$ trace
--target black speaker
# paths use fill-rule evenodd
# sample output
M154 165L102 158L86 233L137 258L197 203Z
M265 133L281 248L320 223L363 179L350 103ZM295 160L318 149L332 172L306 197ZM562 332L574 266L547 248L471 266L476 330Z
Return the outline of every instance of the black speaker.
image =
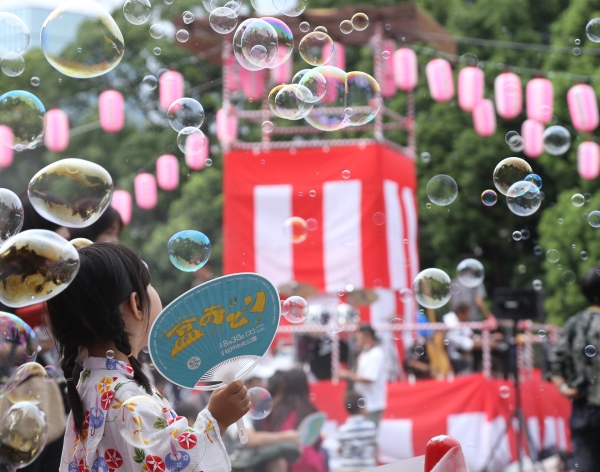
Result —
M527 319L541 321L545 321L545 314L543 310L543 295L542 291L531 290L515 288L496 288L493 292L493 313L497 318L504 319L518 320Z

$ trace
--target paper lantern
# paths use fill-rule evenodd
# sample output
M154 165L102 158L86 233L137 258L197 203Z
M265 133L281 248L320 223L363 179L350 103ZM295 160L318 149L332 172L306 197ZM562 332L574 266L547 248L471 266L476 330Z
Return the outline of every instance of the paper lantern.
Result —
M124 225L128 225L131 221L132 215L132 198L131 194L127 191L123 190L115 190L112 195L111 206L120 214L122 221Z
M482 70L477 67L469 66L464 68L459 72L458 79L458 101L461 109L468 112L472 112L475 106L483 99L484 93L484 74Z
M134 181L135 196L137 204L141 209L148 210L154 208L157 203L157 189L155 176L149 173L142 173L137 175Z
M528 119L537 121L543 124L548 123L552 117L553 113L553 86L550 80L543 78L534 78L527 83L526 90L526 110Z
M291 56L281 64L271 69L270 70L270 80L275 84L287 84L291 83L292 78L293 74L293 57ZM287 52L289 48L280 46L279 50Z
M345 70L346 65L346 61L345 48L343 44L339 42L335 41L332 43L326 43L323 47L323 57L328 57L331 53L331 49L333 46L333 54L331 58L325 65L329 66L333 66L343 70Z
M242 86L241 77L241 73L242 67L239 63L234 55L233 55L227 60L229 64L229 73L227 79L227 88L232 92L236 92L240 90Z
M0 125L0 168L6 168L10 166L13 160L14 151L12 147L14 138L12 131L8 126Z
M176 71L166 71L159 77L159 101L161 108L166 112L170 106L174 101L184 97L184 80L182 74Z
M381 93L383 98L390 98L394 96L396 92L396 86L394 80L394 55L395 45L393 41L389 40L385 40L383 43L383 49L382 54L387 54L387 59L383 58L381 61L382 71L382 77L380 81Z
M567 94L567 100L570 114L573 125L579 132L592 132L598 127L599 121L599 116L597 99L594 90L591 86L584 84L579 84L570 88Z
M493 102L488 99L482 99L474 108L472 114L475 131L481 136L488 137L494 133L496 129L496 117Z
M157 181L158 185L162 190L169 191L176 189L179 183L179 163L176 157L170 154L166 154L161 156L157 159L156 166Z
M67 113L59 109L50 109L46 114L46 125L44 135L44 145L50 150L54 152L61 152L68 148L70 137L69 121Z
M125 119L124 108L124 99L122 94L115 90L108 90L100 94L99 99L99 107L100 123L103 130L109 133L114 133L118 132L123 128Z
M496 77L494 84L495 94L495 104L498 115L506 119L514 119L522 112L522 86L520 76L510 72L505 72Z
M209 155L209 144L208 137L204 137L198 133L192 133L187 138L185 146L185 161L187 166L192 170L200 170L205 167L205 162Z
M245 97L251 101L259 101L263 96L264 87L266 70L262 69L253 72L242 67L241 72L242 90Z
M430 94L433 100L440 102L446 102L452 99L454 95L454 81L452 71L450 64L446 59L436 58L429 62L426 67L426 75Z
M600 173L600 147L597 143L589 141L585 141L578 146L578 154L577 158L578 168L578 172L581 178L588 180L592 180L598 177Z
M401 48L394 52L393 66L394 68L394 80L397 88L405 92L413 90L416 86L418 82L418 65L416 53L411 48Z
M528 119L523 122L521 130L521 137L523 141L523 151L525 155L531 158L537 158L543 153L544 149L543 138L544 130L544 126L542 123L532 119Z
M237 139L238 131L238 121L237 116L233 110L222 108L217 113L216 117L217 131L217 138L221 143L226 144L233 142Z

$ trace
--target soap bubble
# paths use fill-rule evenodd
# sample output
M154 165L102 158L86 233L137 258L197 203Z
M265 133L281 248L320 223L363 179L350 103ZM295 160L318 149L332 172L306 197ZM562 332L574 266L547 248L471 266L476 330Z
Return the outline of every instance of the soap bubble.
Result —
M355 30L359 31L363 31L367 28L369 24L369 20L368 16L364 13L358 13L354 14L351 20L353 26Z
M315 32L308 33L300 42L298 48L299 53L303 60L309 64L315 66L321 66L327 64L333 55L334 49L333 41L328 34L314 31ZM326 44L329 53L325 58L324 53Z
M189 24L193 22L194 20L194 15L193 13L189 11L185 11L182 15L183 22L186 24Z
M205 113L202 105L197 100L190 98L181 98L174 101L169 107L167 113L167 117L170 125L174 130L178 132L187 127L199 128L202 124L205 117Z
M94 243L90 240L85 238L76 238L69 241L74 247L78 250L91 245Z
M314 32L317 32L328 33L328 31L326 27L322 26L317 26L316 28L315 26Z
M593 357L597 354L597 350L595 346L591 345L587 345L584 349L585 354L589 357Z
M286 61L290 56L293 50L293 36L291 31L285 23L275 18L265 17L258 19L248 19L241 23L236 30L233 41L233 51L240 65L249 70L256 70L276 67Z
M536 279L532 281L532 286L534 290L538 291L542 290L543 286L542 280Z
M441 206L446 206L451 204L456 199L458 192L458 187L456 181L451 177L443 173L432 178L428 183L426 189L427 195L430 201L435 204Z
M158 82L155 76L151 75L146 75L142 80L142 88L147 91L155 90L157 86Z
M190 230L186 230L175 234L170 239L167 246L169 257L173 265L177 268L185 272L193 272L199 269L205 265L209 258L211 253L211 243L207 236L198 231Z
M17 195L11 191L7 189L0 188L0 244L20 231L23 225L24 217L24 212L22 203Z
M155 47L153 50L153 54L157 56L159 56L160 55L162 51L160 47Z
M301 32L306 33L310 30L310 25L308 22L304 21L299 24L299 28Z
M443 271L436 268L431 268L421 271L415 278L413 284L413 292L418 303L426 308L436 309L446 304L451 299L451 278Z
M531 166L523 159L516 157L510 157L501 161L494 170L493 176L494 184L499 192L506 196L510 187L516 182L523 181L526 176L532 173Z
M305 117L312 110L312 95L309 89L301 85L293 84L283 86L278 92L274 99L275 107L275 112L277 116L290 120L297 120Z
M600 227L600 211L593 211L588 214L588 222L592 227L596 228Z
M426 164L430 162L431 158L431 154L428 152L422 152L420 155L421 161Z
M12 373L13 369L26 363L35 361L40 348L37 336L31 327L20 318L12 314L0 311L0 367L0 389L4 388L3 383Z
M107 350L106 353L106 358L109 359L114 359L115 355L114 351L112 350Z
M176 36L177 41L183 43L188 41L190 36L189 32L188 31L184 29L181 29L177 31L175 36Z
M340 300L336 298L332 298L326 300L319 305L315 318L318 326L330 335L337 334L343 331L348 321L350 306L344 303Z
M347 20L343 20L340 24L339 27L341 32L345 34L351 34L354 29L351 21Z
M40 85L40 81L39 77L35 77L35 76L30 79L30 84L35 87L38 87Z
M404 321L400 318L392 318L389 323L392 328L398 327L402 325ZM397 340L402 340L403 336L403 331L397 331L394 330L390 331L392 339ZM405 289L403 290L408 290L410 293L410 298L412 298L412 291L411 293L409 289Z
M358 126L365 124L373 120L380 110L382 103L382 99L380 87L376 80L368 74L358 71L348 72L346 78L346 106L352 110L350 113L345 113L349 125Z
M308 229L306 221L302 218L295 216L287 219L284 223L283 227L284 233L289 239L292 243L297 244L301 243L305 241L308 235Z
M280 13L278 6L280 7L289 1L294 1L292 0L279 0L275 1L271 0L251 0L252 6L256 12L263 16L269 16L276 15Z
M312 96L304 101L311 103L315 103L322 99L325 95L327 91L327 80L320 72L315 69L304 69L293 75L292 84L296 84L304 86L310 91Z
M594 18L587 23L585 31L587 36L589 40L596 43L600 43L600 18Z
M520 134L516 131L513 130L508 132L505 136L505 142L510 146L518 146L522 141Z
M273 401L270 393L266 389L259 387L253 387L248 390L248 394L250 398L251 408L247 415L254 420L260 420L266 418L271 413L273 406Z
M161 39L164 35L164 28L161 24L157 23L158 24L154 24L150 27L149 32L152 38L157 39Z
M35 404L28 402L22 402L9 407L0 421L0 454L4 463L14 467L22 468L34 461L40 454L46 444L48 426L46 416Z
M563 272L561 276L561 279L563 283L567 285L571 285L575 283L576 279L576 274L572 271L568 270L564 272Z
M376 225L380 226L384 224L385 224L386 218L384 213L382 212L375 212L373 216L373 221Z
M126 0L123 6L124 15L128 22L135 25L141 25L147 21L151 14L151 5L149 0Z
M425 351L424 347L422 346L417 346L414 348L414 352L417 356L421 356L424 355Z
M560 257L559 251L555 249L551 249L547 251L546 256L547 261L551 263L555 263L559 261Z
M529 239L530 235L530 234L529 230L525 229L523 229L520 231L522 235L522 239L525 240Z
M272 122L267 120L262 123L261 128L264 133L269 134L272 132L273 132L274 126Z
M496 204L497 200L497 195L495 191L489 189L482 192L481 197L482 203L486 206L492 206Z
M87 78L100 76L115 68L122 59L124 52L124 39L115 21L106 10L91 0L71 0L57 7L47 18L42 26L41 37L41 44L45 57L52 66L65 75L77 78ZM84 24L86 41L83 43L78 40L78 29L73 28L73 24ZM72 37L66 44L64 40L66 32L71 32Z
M457 276L459 283L465 287L471 288L480 286L483 282L485 275L485 271L483 265L476 259L469 258L461 261L457 267Z
M331 66L323 66L312 69L324 77L326 82L326 95L328 98L327 103L320 102L315 103L311 111L305 118L308 123L314 127L323 131L332 131L341 129L348 125L348 119L343 111L346 106L346 80L347 76L346 72L338 68Z
M79 228L89 226L97 220L110 204L113 188L112 178L106 170L97 164L81 159L70 158L57 161L47 166L36 173L31 180L28 187L28 195L32 205L37 212L46 219L62 226L75 227Z
M186 155L197 155L203 150L206 145L206 137L202 131L197 128L189 126L182 129L178 134L177 141L179 149Z
M282 304L282 308L281 312L284 317L290 322L294 324L302 323L306 320L309 311L308 304L305 299L299 296L291 296L285 300Z
M209 19L209 23L214 31L220 34L227 34L231 32L236 28L238 21L237 13L233 10L227 7L220 7L214 9L210 14Z
M580 255L581 260L587 260L589 257L588 253L586 251L582 251L581 250Z
M11 77L15 77L20 76L24 72L25 68L25 61L23 57L19 54L15 52L9 52L3 56L0 60L0 68L5 75Z
M136 428L119 428L122 439L128 444L136 448L142 449L154 447L160 442L163 437L160 430L154 426L158 424L166 426L167 422L163 415L162 406L159 402L152 397L147 395L137 395L129 398L123 402L120 406L122 418L126 424L133 424L134 420L143 416L144 421L136 425ZM101 426L105 418L104 407L104 401L101 408L92 408L90 411L90 427L96 427ZM108 397L109 391L101 394ZM111 401L106 401L109 405Z
M562 126L555 125L547 128L544 132L543 137L544 147L545 151L552 155L556 156L564 154L570 148L571 140L570 133Z
M348 170L344 170L342 173L342 177L345 179L349 179L351 175L350 171Z
M279 13L289 17L296 17L302 14L306 8L307 4L306 0L271 0L275 8Z
M12 404L25 401L38 404L47 397L48 390L43 383L52 380L49 376L56 371L48 371L41 365L35 362L27 362L17 368L7 381L0 388L0 398L5 396Z
M530 182L534 183L540 190L542 187L542 179L539 175L535 174L530 174L525 177L524 181Z
M8 306L17 308L45 301L60 293L68 286L75 276L79 267L79 257L76 249L68 241L52 231L42 230L30 230L19 233L6 241L0 246L0 301Z
M23 54L28 48L30 40L30 35L29 30L25 22L15 15L7 12L0 12L0 31L2 31L2 37L0 40L0 57L2 57L6 54L12 52Z
M506 399L510 397L511 392L509 387L504 385L499 388L499 394L501 398Z
M576 207L580 207L584 205L585 201L584 195L577 193L571 197L571 201L574 206Z
M506 195L507 197L507 206L513 213L519 216L528 216L533 214L539 209L542 200L540 190L534 183L530 182L521 181L513 184L509 189Z
M34 95L29 92L20 90L15 90L4 94L0 96L0 125L4 125L12 130L12 143L3 143L9 145L18 151L22 151L27 148L34 149L42 139L44 131L45 115L45 108L41 101Z

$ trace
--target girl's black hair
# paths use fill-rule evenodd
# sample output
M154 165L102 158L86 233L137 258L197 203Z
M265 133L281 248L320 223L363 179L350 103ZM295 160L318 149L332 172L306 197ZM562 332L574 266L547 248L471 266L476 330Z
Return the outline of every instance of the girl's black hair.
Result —
M30 201L27 190L23 190L18 195L23 207L24 215L23 225L21 231L31 230L32 229L41 229L51 231L55 231L62 226L48 220L37 213Z
M264 428L268 431L280 431L284 423L292 412L296 413L294 428L297 428L303 419L310 414L318 411L309 398L309 388L307 376L302 369L294 369L286 372L283 382L282 398L274 405L271 413L265 420Z
M126 355L131 355L131 347L120 308L123 302L127 301L133 292L138 294L142 310L149 316L150 302L147 287L151 281L148 269L137 253L127 246L119 243L98 243L79 249L80 267L75 278L65 290L47 302L51 330L63 357L61 365L66 379L72 378L77 358L81 349L99 342L112 342L119 351ZM76 430L82 435L84 421L84 407L73 380L67 382L68 396ZM132 356L128 358L134 372L134 378L150 395L151 391L150 382L143 372L142 365L136 357Z
M86 227L80 228L70 228L71 239L81 238L85 238L94 242L95 242L98 237L107 230L115 223L117 223L119 227L119 235L121 232L124 226L120 215L118 211L109 205L98 219L92 224Z
M595 305L600 305L600 266L596 266L590 269L589 269L581 281L580 285L582 294L584 295L590 304Z

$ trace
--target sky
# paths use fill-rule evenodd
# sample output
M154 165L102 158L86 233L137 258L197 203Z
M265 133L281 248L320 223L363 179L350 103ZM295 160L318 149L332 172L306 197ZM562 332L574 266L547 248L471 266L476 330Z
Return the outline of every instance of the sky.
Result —
M0 0L0 11L4 10L4 7L8 9L15 6L21 6L26 4L30 4L42 6L46 6L54 8L64 3L69 0ZM94 0L108 10L111 11L115 8L121 6L125 0Z

